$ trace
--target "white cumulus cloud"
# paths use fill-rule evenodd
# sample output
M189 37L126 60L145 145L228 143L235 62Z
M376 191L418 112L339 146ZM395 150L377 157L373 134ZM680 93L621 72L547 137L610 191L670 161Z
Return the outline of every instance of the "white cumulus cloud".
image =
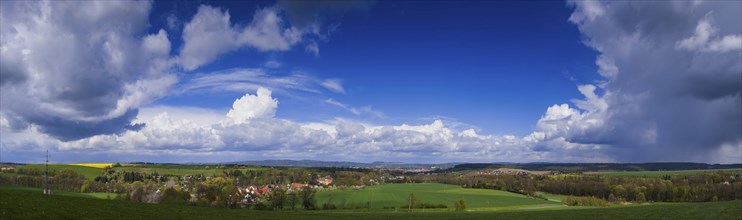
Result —
M711 14L707 14L704 18L699 21L695 29L694 35L679 41L676 44L676 48L683 49L716 52L725 52L735 50L742 50L742 35L728 35L721 37L717 37L719 29L713 26L711 18Z
M201 161L220 160L218 152L231 152L242 155L252 155L252 159L269 158L317 159L334 160L400 160L421 162L435 158L450 161L478 159L478 161L513 160L535 161L545 159L545 153L531 151L534 142L510 135L501 136L481 135L471 130L458 131L449 127L441 120L435 120L428 124L377 125L341 119L324 122L300 122L274 117L278 101L272 97L269 89L259 89L256 94L247 94L233 103L233 107L226 115L206 109L159 106L144 108L135 122L148 124L140 130L132 130L117 134L99 135L69 142L62 142L33 130L21 132L5 132L0 144L17 151L13 146L24 146L25 150L42 149L49 147L60 151L81 154L105 151L125 155L170 155L177 157L188 155L202 155Z
M272 51L287 51L300 42L308 35L318 35L317 28L298 28L291 25L281 17L281 7L268 7L257 10L249 23L243 26L232 22L229 11L207 5L201 5L193 18L184 25L183 38L184 44L179 54L180 65L186 70L193 70L214 60L219 56L225 53L245 47L254 49L261 52ZM318 51L317 43L310 43L314 48Z
M271 118L275 116L276 109L278 105L278 101L271 96L272 91L262 88L257 88L257 94L253 95L247 94L234 102L231 110L227 113L227 117L231 118L235 124L240 124L248 120L255 118Z

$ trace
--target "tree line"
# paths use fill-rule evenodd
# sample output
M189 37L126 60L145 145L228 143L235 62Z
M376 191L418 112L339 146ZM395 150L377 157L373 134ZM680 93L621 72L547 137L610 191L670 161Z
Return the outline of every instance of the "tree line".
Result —
M512 175L508 174L494 175L478 175L473 172L457 172L419 175L411 177L412 181L454 184L467 188L495 189L523 194L539 198L538 192L545 192L564 195L594 197L614 202L696 202L734 200L742 199L742 171L717 171L686 175L668 175L656 177L618 177L598 175L565 174L553 175Z

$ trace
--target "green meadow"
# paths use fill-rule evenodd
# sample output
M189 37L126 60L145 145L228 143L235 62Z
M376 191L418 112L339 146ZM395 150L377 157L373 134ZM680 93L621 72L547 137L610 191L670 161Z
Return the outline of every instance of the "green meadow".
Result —
M63 191L54 191L54 195L73 197L87 198L100 199L112 199L116 197L116 193L83 193ZM26 192L30 192L40 194L42 194L42 189L40 188L27 187L11 185L0 185L0 190L21 191Z
M330 202L338 207L338 209L358 207L372 209L392 209L399 208L407 205L407 200L410 194L414 194L419 203L428 203L434 205L442 204L450 208L454 208L454 202L460 200L464 200L468 210L495 210L524 208L547 207L553 208L566 207L557 202L531 198L519 194L496 190L478 189L469 189L454 185L427 183L420 183L416 184L389 184L365 187L364 189L344 189L319 191L317 195L318 206Z

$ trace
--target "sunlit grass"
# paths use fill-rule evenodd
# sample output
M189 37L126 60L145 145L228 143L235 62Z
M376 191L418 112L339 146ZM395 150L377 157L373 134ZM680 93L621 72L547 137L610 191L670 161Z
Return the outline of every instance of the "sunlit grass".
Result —
M330 201L340 208L355 207L364 207L367 203L370 209L391 209L403 207L407 204L407 199L410 194L414 194L420 203L427 203L435 205L442 204L450 208L454 208L454 202L463 199L466 203L468 210L476 210L480 209L487 210L505 210L525 208L530 207L555 206L563 206L561 203L547 200L530 198L524 195L504 191L485 189L475 189L463 188L457 185L453 185L429 183L422 184L390 184L366 187L358 190L350 189L344 189L319 191L317 195L318 204L330 203Z

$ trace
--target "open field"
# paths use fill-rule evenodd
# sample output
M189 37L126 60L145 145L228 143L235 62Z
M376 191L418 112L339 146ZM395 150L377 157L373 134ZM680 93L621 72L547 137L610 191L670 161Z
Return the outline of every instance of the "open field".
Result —
M711 170L686 170L664 171L621 171L599 172L587 172L584 174L601 175L618 177L623 176L632 176L639 177L643 176L648 177L656 177L668 175L690 175L703 173L724 172L742 172L742 169L713 169Z
M742 201L703 203L691 203L661 204L621 207L577 209L557 210L537 210L456 212L438 211L418 212L411 213L389 211L385 212L309 211L257 211L238 209L224 209L197 207L131 203L131 202L56 195L45 196L36 191L23 190L4 187L0 187L0 218L5 219L161 219L319 219L352 219L356 220L373 219L481 219L669 219L742 219Z
M539 199L529 198L523 195L503 191L482 189L468 189L455 185L428 183L421 184L389 184L366 187L365 189L351 189L319 191L317 197L318 204L321 205L332 199L332 203L339 208L356 206L363 207L368 203L371 209L382 209L386 207L390 208L394 207L398 208L407 204L407 198L412 192L421 203L429 203L435 205L442 204L452 208L454 207L454 202L463 199L466 203L468 210L489 210L513 208L544 207L566 207L557 202L547 201Z
M557 202L561 202L561 200L569 196L565 195L553 194L549 193L541 192L539 193L544 196L546 198L551 201Z
M87 179L93 179L98 176L101 175L104 170L105 169L85 166L63 164L49 164L49 170L62 170L69 169L83 175ZM35 168L43 170L45 169L45 164L28 164L21 167Z
M54 191L54 195L66 196L86 198L107 199L111 199L116 197L116 193L81 193L77 192L59 191ZM42 189L40 188L25 187L21 186L9 185L0 185L0 190L7 190L22 191L31 192L35 193L42 194Z

